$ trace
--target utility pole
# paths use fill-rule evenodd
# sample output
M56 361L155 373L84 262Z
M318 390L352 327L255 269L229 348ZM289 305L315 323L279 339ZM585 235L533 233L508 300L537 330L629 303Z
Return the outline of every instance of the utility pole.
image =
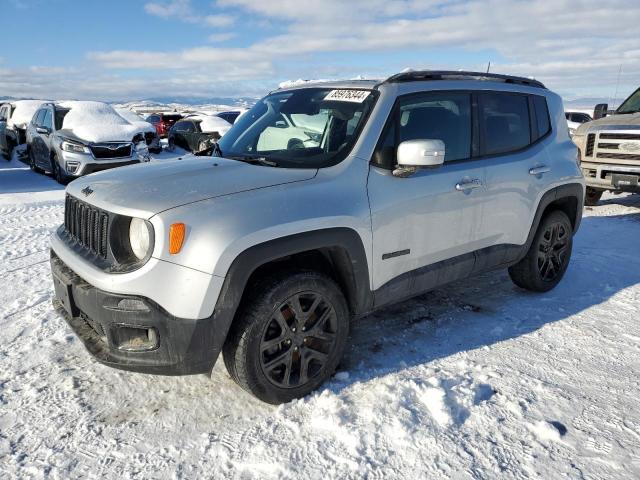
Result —
M616 86L615 93L613 99L613 105L611 109L614 109L615 103L617 99L618 90L619 86L621 73L622 69L622 63L619 68L619 72L618 73Z
M490 71L491 63L489 60L487 68L486 73L489 73Z

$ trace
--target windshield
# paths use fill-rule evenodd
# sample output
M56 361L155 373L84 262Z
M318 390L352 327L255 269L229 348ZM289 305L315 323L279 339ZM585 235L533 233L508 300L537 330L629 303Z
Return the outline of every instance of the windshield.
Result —
M325 88L307 88L274 93L261 100L250 110L240 117L220 141L218 154L225 157L249 161L253 159L266 160L270 166L297 168L319 168L337 164L347 156L356 141L376 98L375 92L368 90L337 90Z
M617 110L616 113L621 114L628 114L633 113L640 112L640 88L639 88L623 102Z

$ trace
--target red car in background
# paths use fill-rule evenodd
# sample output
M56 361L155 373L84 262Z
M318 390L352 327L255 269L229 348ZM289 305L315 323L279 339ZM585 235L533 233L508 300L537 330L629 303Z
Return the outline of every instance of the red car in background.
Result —
M175 123L183 118L183 115L176 113L156 113L158 114L153 114L147 117L146 121L152 124L156 129L157 134L162 138L167 137L170 129Z

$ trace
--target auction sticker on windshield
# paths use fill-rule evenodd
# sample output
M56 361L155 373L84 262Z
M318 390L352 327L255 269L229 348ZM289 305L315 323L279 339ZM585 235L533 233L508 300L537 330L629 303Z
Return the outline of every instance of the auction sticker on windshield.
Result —
M369 91L361 90L342 89L344 90L333 90L327 94L327 96L323 99L326 101L343 101L348 102L361 103L367 98L370 93Z

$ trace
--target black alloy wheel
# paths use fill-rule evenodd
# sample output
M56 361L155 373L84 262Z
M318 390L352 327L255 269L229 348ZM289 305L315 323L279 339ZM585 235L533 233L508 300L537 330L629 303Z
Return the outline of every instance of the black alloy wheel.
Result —
M547 226L540 239L538 255L538 268L541 278L545 281L553 281L560 273L564 271L567 258L567 251L569 247L570 233L563 222L556 222Z
M260 346L260 363L265 376L276 386L284 388L294 388L307 383L321 372L326 363L330 353L335 349L337 328L337 318L335 309L321 293L308 291L293 295L274 310L272 317L266 325Z

